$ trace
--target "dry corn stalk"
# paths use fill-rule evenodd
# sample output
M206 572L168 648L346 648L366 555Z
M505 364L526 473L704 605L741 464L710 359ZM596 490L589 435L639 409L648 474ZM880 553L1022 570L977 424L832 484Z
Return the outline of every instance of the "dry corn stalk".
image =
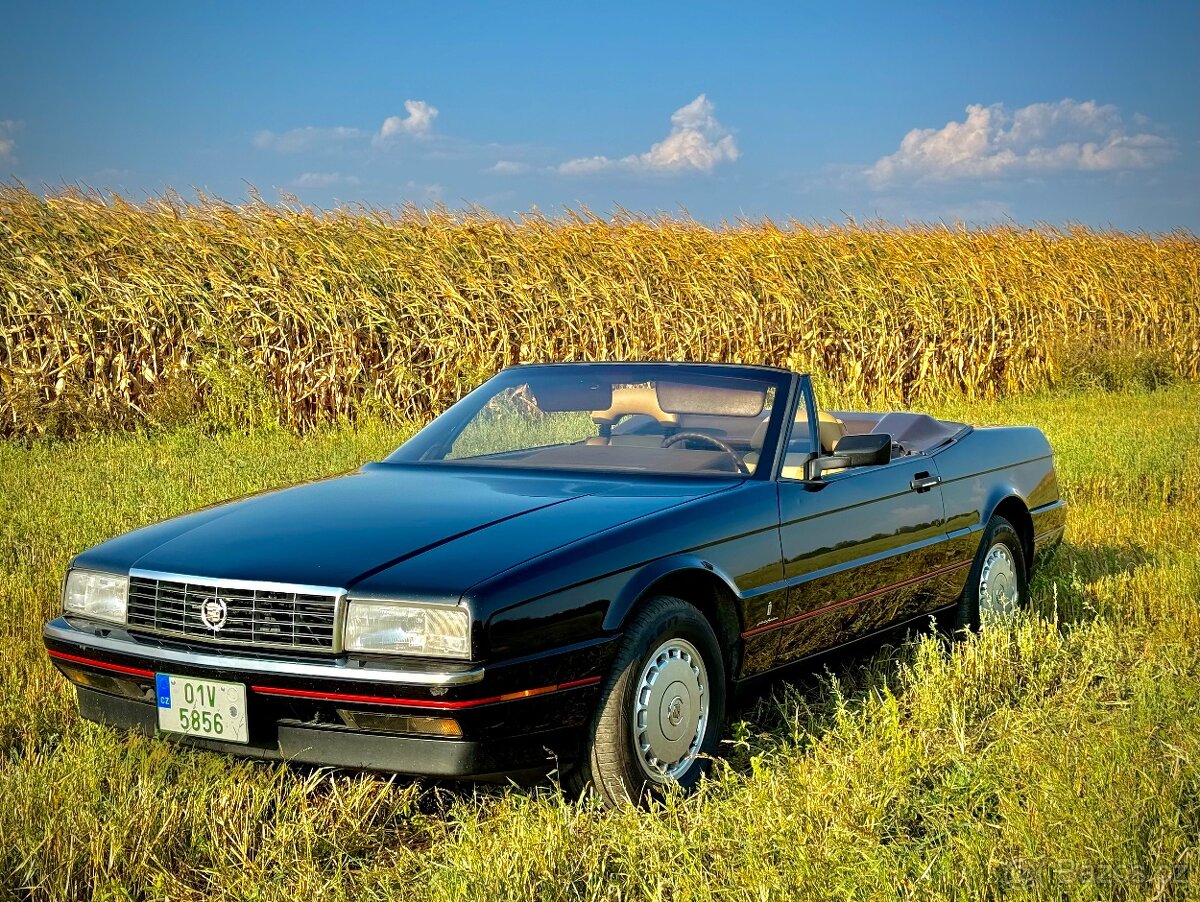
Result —
M477 214L349 209L326 212L256 202L242 206L166 197L144 205L76 194L41 197L17 185L0 187L0 435L36 434L67 416L80 425L129 425L161 417L165 407L210 413L223 405L300 429L369 411L401 418L428 418L485 375L522 361L627 358L721 360L779 364L817 373L834 398L909 404L950 391L987 398L1054 385L1077 354L1104 348L1151 354L1176 377L1200 377L1200 241L1188 232L1155 235L1048 229L743 224L715 229L694 222L623 214L609 222L581 212L558 220L530 216L514 221Z

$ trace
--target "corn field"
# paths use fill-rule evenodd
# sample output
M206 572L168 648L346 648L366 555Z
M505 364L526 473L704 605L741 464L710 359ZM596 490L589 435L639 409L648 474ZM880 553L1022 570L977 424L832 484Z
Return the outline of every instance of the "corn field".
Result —
M985 399L1082 382L1163 381L1200 378L1200 239L1188 232L1152 235L1008 226L977 230L940 226L734 224L714 229L688 220L624 215L606 221L583 212L556 219L357 208L322 211L257 201L244 205L167 197L137 206L115 197L68 194L44 197L17 185L0 185L0 434L15 436L203 420L238 427L274 423L298 430L367 413L406 420L427 418L502 366L529 361L596 359L697 359L776 364L813 372L830 399L906 405L953 394Z

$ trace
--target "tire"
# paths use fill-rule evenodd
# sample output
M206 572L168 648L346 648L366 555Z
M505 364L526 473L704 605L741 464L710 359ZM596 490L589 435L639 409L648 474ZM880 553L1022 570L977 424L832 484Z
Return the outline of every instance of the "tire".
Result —
M956 631L979 631L982 625L993 616L1007 617L1026 607L1029 599L1027 567L1021 539L1009 521L1000 516L993 516L988 523L960 599L956 614Z
M691 790L707 772L720 741L725 715L726 676L718 641L709 623L695 607L675 597L659 596L650 600L634 617L619 648L595 714L585 734L581 756L565 785L576 793L593 792L608 807L660 798L675 784L685 791Z

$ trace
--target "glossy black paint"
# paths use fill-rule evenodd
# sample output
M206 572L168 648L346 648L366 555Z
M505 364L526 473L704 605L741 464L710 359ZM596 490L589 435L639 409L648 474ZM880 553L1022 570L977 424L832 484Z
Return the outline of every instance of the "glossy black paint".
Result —
M307 661L329 665L327 674L300 676L285 673L291 655L239 650L225 671L175 665L171 672L246 682L251 688L254 739L263 750L280 749L304 729L339 733L340 753L328 752L325 761L373 767L345 749L347 730L338 722L337 708L395 711L440 704L463 725L462 740L423 740L409 749L471 744L470 759L519 769L523 762L494 753L493 746L537 734L527 766L538 767L546 746L568 760L591 713L628 618L642 600L662 592L695 602L715 624L734 683L949 606L961 592L984 525L1000 509L1022 533L1033 565L1060 539L1065 518L1050 449L1040 431L1030 428L965 428L939 447L882 464L833 472L811 481L783 478L779 464L788 436L778 423L769 431L755 477L696 477L376 463L348 475L262 494L136 530L81 553L72 566L124 573L134 568L197 576L341 587L353 598L396 598L469 607L474 624L471 663L363 656L373 666L406 671L484 668L482 681L443 689L382 683L368 692L345 674L362 660L344 654L308 655ZM109 626L59 618L45 641L51 653L86 658L83 668L106 673L155 669L154 652L172 643ZM694 365L700 372L770 372L789 423L801 404L816 419L809 377L763 368ZM420 753L376 756L376 765L419 773L481 773L456 750L423 766ZM103 704L90 696L84 715L144 727L137 701ZM375 697L361 702L279 697L254 688ZM269 677L237 670L236 657L279 660L280 672ZM97 638L117 639L119 651L96 649ZM374 735L362 741L372 748L394 737ZM125 672L122 678L148 689L150 681ZM532 692L531 697L500 700L506 694Z
M914 492L909 482L936 467L927 457L903 457L884 465L851 469L829 475L816 486L794 481L781 481L781 536L789 595L786 619L792 622L784 628L777 654L784 661L802 657L842 641L852 640L914 615L935 610L949 603L956 591L948 597L941 580L932 579L911 585L908 581L944 567L943 505L939 491ZM764 624L747 624L752 630Z

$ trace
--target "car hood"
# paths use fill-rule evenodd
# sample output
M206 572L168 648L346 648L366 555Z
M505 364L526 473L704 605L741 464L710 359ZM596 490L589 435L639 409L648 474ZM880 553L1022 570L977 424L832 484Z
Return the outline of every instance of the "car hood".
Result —
M263 581L352 589L361 582L368 593L407 589L416 595L457 595L479 580L584 537L734 485L736 481L685 479L628 479L589 475L501 472L466 467L372 464L352 474L256 495L132 532L89 550L78 557L75 566L142 570L207 578ZM437 547L450 554L454 567L420 575L421 586L406 586L402 565ZM454 542L463 546L461 559L454 555Z

